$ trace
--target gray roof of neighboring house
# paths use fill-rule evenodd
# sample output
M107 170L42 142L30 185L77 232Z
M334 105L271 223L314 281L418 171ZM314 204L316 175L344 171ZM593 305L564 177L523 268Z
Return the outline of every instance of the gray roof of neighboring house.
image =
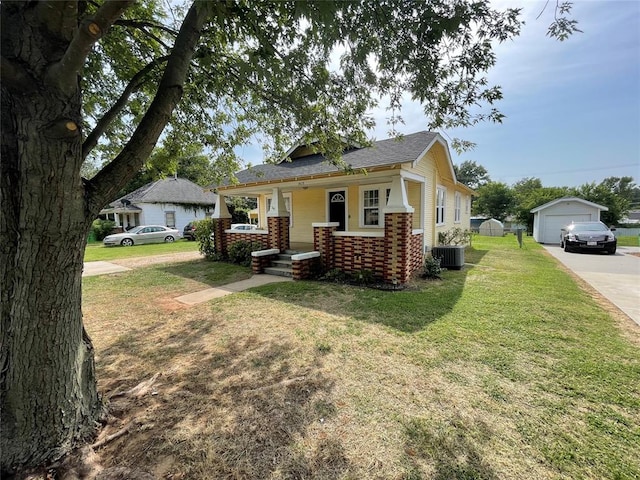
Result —
M358 148L346 151L341 159L353 169L369 168L416 161L437 136L437 133L423 131L413 134L405 135L398 139L393 138L374 142L371 147ZM266 164L258 165L236 173L236 177L241 184L310 176L342 171L342 169L328 162L322 154L315 154L275 164ZM230 182L224 182L226 186Z
M121 206L123 200L128 200L132 205L143 203L166 203L196 205L215 205L218 196L214 193L206 191L201 187L189 180L171 177L155 181L145 185L130 193L110 203L111 207L117 207Z

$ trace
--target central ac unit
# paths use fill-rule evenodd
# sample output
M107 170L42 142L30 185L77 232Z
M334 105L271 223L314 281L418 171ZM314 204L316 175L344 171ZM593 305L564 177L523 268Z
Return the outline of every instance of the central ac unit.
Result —
M440 266L444 268L460 270L464 265L465 262L464 257L465 246L452 245L448 246L433 247L432 252L433 258L440 258L441 263Z

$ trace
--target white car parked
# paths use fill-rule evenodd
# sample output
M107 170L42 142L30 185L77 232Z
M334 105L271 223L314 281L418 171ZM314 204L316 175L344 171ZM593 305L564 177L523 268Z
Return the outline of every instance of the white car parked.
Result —
M232 224L231 227L232 230L255 230L257 229L257 225L251 224Z
M118 245L125 246L129 246L148 243L170 243L180 238L180 234L179 230L158 225L149 225L147 226L137 226L123 233L110 235L104 238L103 243L106 246L113 246Z

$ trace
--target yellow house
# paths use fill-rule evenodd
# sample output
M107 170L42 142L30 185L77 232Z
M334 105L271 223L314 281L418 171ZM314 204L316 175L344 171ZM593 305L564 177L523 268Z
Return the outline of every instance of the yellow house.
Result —
M291 249L304 252L293 256L293 277L303 278L310 267L305 264L318 259L325 270L335 268L346 271L369 270L386 281L405 283L412 272L422 266L424 255L436 244L439 232L458 227L464 229L470 228L470 210L472 190L457 181L446 141L437 133L423 131L394 139L378 141L368 147L346 146L341 159L351 168L349 172L328 162L321 154L315 154L305 145L295 145L281 163L259 165L237 173L238 182L216 187L220 197L213 216L219 220L216 235L216 248L223 254L231 241L248 240L261 242L269 253L254 255L254 270L262 271L272 255ZM258 229L240 233L230 230L230 220L224 198L230 196L255 197L258 204L257 213Z

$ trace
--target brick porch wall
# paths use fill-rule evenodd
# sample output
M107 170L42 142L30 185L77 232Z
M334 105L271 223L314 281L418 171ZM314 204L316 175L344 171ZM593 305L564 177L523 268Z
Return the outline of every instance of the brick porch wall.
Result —
M320 257L311 258L302 260L292 260L292 278L295 280L301 280L311 278L318 269L320 261Z
M259 257L252 257L252 272L255 274L260 274L264 273L264 269L270 266L272 261L277 255L268 256L270 255L267 255Z
M239 231L237 232L229 233L225 233L227 247L228 247L235 242L241 241L254 242L260 243L262 245L261 249L268 249L268 234L264 233L246 233L249 231Z
M333 267L346 272L355 272L365 270L372 271L375 276L383 278L384 274L385 250L385 239L380 237L340 236L333 238L335 253Z

